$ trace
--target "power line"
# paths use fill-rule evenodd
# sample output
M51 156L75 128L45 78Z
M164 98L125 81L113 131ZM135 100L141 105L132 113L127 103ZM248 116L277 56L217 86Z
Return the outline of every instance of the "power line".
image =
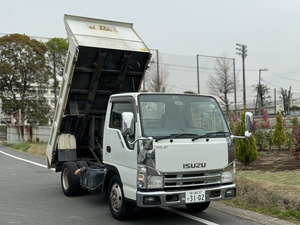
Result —
M197 69L197 67L193 66L189 66L179 65L167 63L161 63L158 65L170 66L175 67L186 68L193 69ZM215 68L203 67L199 67L199 69L204 70L213 70L217 71L219 70ZM248 70L244 70L247 71L257 71L257 69L246 69ZM190 70L177 70L180 71L192 71ZM235 71L242 71L240 68L240 70L238 69ZM176 69L171 69L167 68L170 70L174 70Z
M289 78L278 75L268 72L267 73L269 74L273 76L274 76L287 80L300 82L300 80L296 79Z

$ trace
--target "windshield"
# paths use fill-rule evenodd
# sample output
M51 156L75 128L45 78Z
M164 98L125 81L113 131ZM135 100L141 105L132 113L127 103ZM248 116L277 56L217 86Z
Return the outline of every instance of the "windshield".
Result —
M229 131L228 127L218 103L213 97L206 96L175 94L141 94L139 97L139 109L141 122L142 126L143 136L150 136L158 139L171 138L185 138L190 137L196 139L209 134L210 137L219 136L228 133Z

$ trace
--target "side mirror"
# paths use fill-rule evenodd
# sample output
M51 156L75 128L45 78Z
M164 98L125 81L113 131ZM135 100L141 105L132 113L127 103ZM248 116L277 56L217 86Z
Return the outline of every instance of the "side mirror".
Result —
M130 136L134 134L134 114L131 112L124 112L121 114L122 120L122 126L121 131L123 136L128 136L126 135Z
M122 124L121 131L123 136L126 136L126 140L127 140L129 144L133 145L137 142L141 140L144 148L146 150L152 150L153 148L153 139L152 137L144 138L139 138L136 140L132 142L130 142L129 137L130 136L134 134L134 114L131 112L123 112L121 115L122 120Z
M245 117L245 135L248 139L249 138L252 136L253 126L253 114L250 112L246 112Z
M231 135L231 138L234 139L243 139L250 140L248 139L252 136L253 126L253 114L250 112L246 112L245 115L245 131L244 136L237 136Z

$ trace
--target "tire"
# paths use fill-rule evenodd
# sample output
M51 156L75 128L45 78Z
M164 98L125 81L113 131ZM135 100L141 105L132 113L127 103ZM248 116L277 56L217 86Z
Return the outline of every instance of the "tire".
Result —
M108 196L109 206L111 214L115 219L119 220L123 220L128 219L133 215L134 209L134 205L127 202L126 201L124 197L123 191L122 184L119 177L115 174L111 179L109 183L108 192Z
M210 203L211 202L205 202L201 203L198 203L186 204L187 209L192 212L201 212L205 210L209 207Z
M65 162L63 165L61 175L61 184L63 192L66 196L73 196L78 195L81 189L79 178L79 176L77 175L75 175L75 171L78 169L76 163L74 162Z

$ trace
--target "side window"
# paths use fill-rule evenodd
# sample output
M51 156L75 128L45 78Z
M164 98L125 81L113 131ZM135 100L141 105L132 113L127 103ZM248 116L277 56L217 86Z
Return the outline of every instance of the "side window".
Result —
M124 112L134 112L133 108L132 103L128 102L114 102L112 105L112 109L111 114L109 127L121 130L122 125L122 121L121 114ZM126 145L129 149L134 149L134 145L130 145L126 140L127 139L123 137L125 141ZM135 134L133 134L133 135L129 137L130 142L134 141L135 137Z
M133 112L133 110L132 106L130 102L115 102L114 104L113 102L111 114L110 123L109 127L111 128L115 128L121 130L121 114L124 112Z

